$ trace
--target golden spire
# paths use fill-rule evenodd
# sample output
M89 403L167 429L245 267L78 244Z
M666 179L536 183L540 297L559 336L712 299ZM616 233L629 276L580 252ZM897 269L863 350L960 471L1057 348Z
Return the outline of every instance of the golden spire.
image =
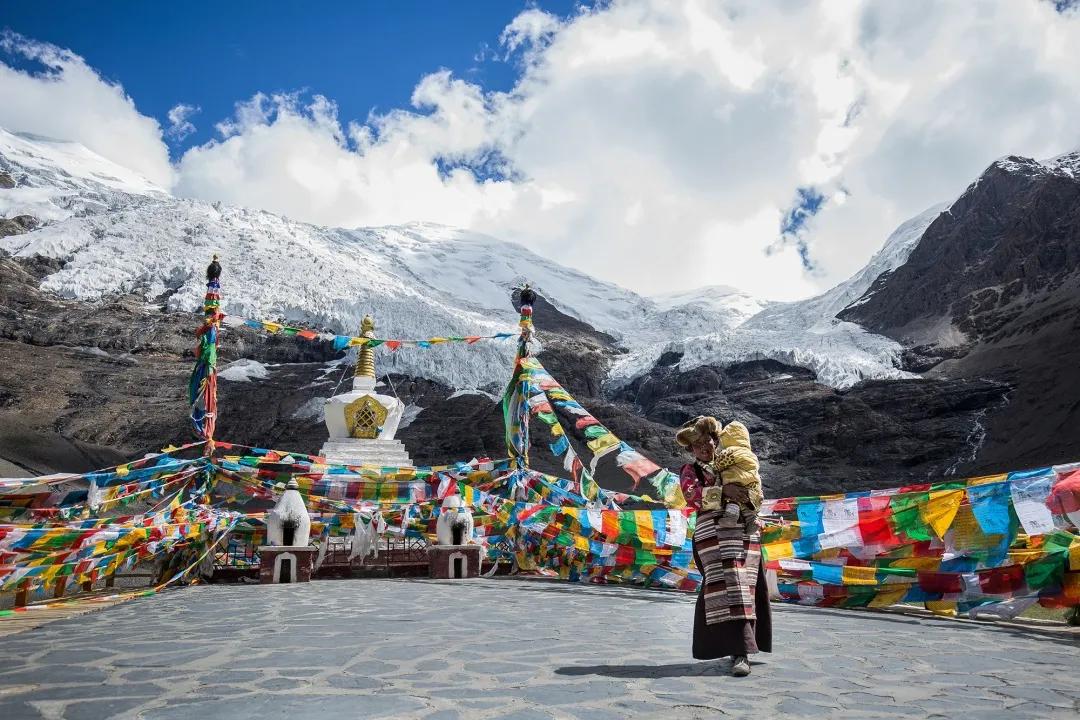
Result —
M364 377L375 379L376 377L374 354L374 349L365 345L360 348L354 373L354 377ZM362 321L360 331L360 336L367 338L374 338L375 323L373 319L370 315L365 315Z

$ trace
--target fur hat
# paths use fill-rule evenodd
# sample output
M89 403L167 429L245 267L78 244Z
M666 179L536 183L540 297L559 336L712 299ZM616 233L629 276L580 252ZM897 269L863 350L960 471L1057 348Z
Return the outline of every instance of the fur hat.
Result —
M682 425L676 434L675 439L676 443L684 448L689 448L701 439L705 437L711 436L719 447L720 439L721 424L715 417L707 416L698 416Z

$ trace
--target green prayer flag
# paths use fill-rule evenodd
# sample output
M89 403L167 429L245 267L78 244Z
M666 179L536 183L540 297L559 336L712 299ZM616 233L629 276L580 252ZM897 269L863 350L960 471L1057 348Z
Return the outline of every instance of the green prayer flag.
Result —
M931 532L922 517L920 508L928 503L930 496L929 492L895 495L890 501L891 514L890 519L895 533L902 533L912 540L921 541L927 541L931 539Z
M1050 587L1056 587L1062 585L1064 564L1062 555L1055 554L1030 563L1024 566L1025 578L1029 587L1034 590L1039 590Z
M591 425L584 429L584 436L589 439L595 439L610 433L603 425L595 424L597 425Z

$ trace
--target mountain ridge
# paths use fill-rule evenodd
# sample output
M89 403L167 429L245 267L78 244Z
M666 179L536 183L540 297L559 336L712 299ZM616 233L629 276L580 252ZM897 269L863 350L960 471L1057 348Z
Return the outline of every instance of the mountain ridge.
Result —
M17 234L0 239L0 357L9 389L0 394L0 457L28 470L81 469L190 438L184 387L209 254L223 246L225 312L350 333L362 312L374 312L382 337L422 337L510 330L517 321L510 290L526 279L540 290L536 318L540 360L605 425L661 464L674 469L685 459L671 440L673 427L700 413L741 420L751 428L769 495L808 494L918 482L990 468L1000 470L1076 459L1080 448L1060 430L1071 415L1024 390L1043 373L1066 382L1051 354L1070 352L1073 277L1034 298L974 345L921 347L899 333L891 337L861 315L884 306L939 232L967 212L1023 216L1024 206L974 209L963 202L931 208L899 227L862 271L817 297L795 303L770 303L751 313L757 299L719 287L654 300L599 281L498 240L427 223L353 231L307 225L274 214L158 195L125 193L86 177L54 183L5 157L0 143L0 169L14 169L19 181L0 190L0 203L24 211L45 203L43 227L18 225ZM317 411L349 369L329 343L300 341L229 326L221 339L222 370L241 357L254 362L222 374L219 435L240 443L316 452L326 435ZM508 342L380 354L380 376L407 405L410 422L400 435L420 463L504 452L499 407L490 397L504 386L514 347ZM1006 159L996 166L1003 177L1071 179L1070 157L1049 168ZM562 472L539 430L532 437L534 465L552 474ZM1041 350L1043 366L1029 364L1012 374L1002 370L1002 358L1021 358ZM624 478L597 476L603 486L626 491ZM1003 310L979 305L971 321L985 325L981 313ZM1016 429L1027 425L1039 431L1021 439Z
M755 309L765 304L743 293L666 305L538 256L526 247L475 233L426 223L360 229L324 228L266 212L178 198L135 184L136 193L103 185L93 178L105 170L80 167L82 180L72 187L54 155L27 150L27 140L0 131L0 163L31 182L0 193L7 211L43 218L43 224L30 232L0 239L0 248L22 258L37 255L66 259L64 266L43 279L42 288L65 298L96 301L109 294L136 293L173 311L195 311L202 305L203 270L212 252L221 256L224 309L230 315L291 322L351 335L364 314L372 312L385 336L421 338L444 335L494 334L515 326L516 316L506 300L514 287L528 281L562 312L615 337L627 350L613 366L611 382L615 387L647 371L670 344L703 336L723 344L724 352L692 357L697 364L768 357L790 362L805 358L828 385L845 386L867 377L898 377L900 345L851 327L835 332L809 332L796 320L786 327L752 334L739 328ZM432 379L459 389L500 388L513 353L511 345L480 344L465 357L444 348L390 356L391 371ZM95 201L75 207L81 189ZM20 164L32 155L33 165Z

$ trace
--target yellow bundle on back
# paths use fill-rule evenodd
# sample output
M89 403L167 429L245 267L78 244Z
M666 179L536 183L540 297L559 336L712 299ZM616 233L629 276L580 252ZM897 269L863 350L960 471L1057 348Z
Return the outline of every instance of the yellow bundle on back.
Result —
M725 426L720 433L722 449L718 451L713 462L714 469L720 476L723 484L734 483L748 488L751 503L755 512L759 509L763 501L763 494L759 471L759 462L751 447L748 429L742 423L735 421Z

